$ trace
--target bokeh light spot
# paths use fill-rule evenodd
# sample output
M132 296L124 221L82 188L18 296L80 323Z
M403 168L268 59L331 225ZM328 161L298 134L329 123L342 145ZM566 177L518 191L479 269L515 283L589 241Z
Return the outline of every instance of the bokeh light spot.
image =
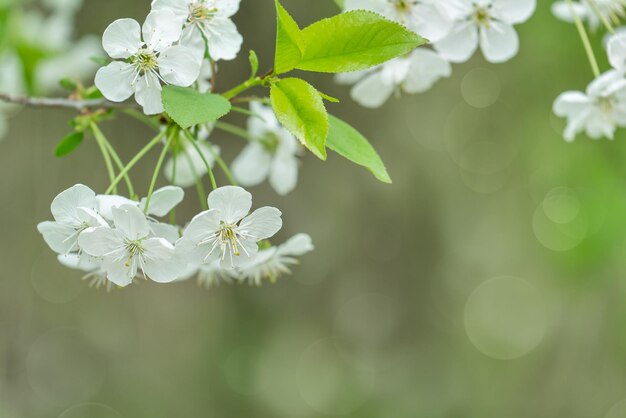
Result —
M471 70L465 75L461 84L461 92L464 99L469 105L478 108L484 108L492 105L499 99L501 92L501 85L496 73L486 68L476 68Z
M106 405L95 403L85 403L72 406L61 414L58 418L123 418L121 414L110 407Z
M622 418L626 417L626 399L624 399L613 406L606 415L605 418Z
M548 324L548 310L544 299L537 289L527 281L512 277L500 277L489 280L478 286L470 296L465 307L465 327L467 335L474 346L485 355L496 359L509 360L521 357L529 353L539 345L545 336Z

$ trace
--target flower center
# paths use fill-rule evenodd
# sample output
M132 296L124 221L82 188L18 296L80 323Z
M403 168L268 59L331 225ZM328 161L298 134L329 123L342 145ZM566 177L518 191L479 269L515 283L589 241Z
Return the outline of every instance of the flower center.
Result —
M614 108L614 102L612 98L608 97L601 97L597 99L597 104L600 109L603 113L607 113L607 114L612 112Z
M275 154L278 148L280 140L279 139L277 135L271 132L269 132L265 134L265 135L260 141L261 144L267 152L271 154Z
M232 251L235 256L240 256L238 237L235 231L236 226L227 224L222 221L220 228L218 232L218 238L221 244L230 247Z
M491 20L490 7L492 6L485 6L475 5L473 16L474 23L479 26L484 26L485 28L489 28Z
M207 20L213 17L213 16L217 10L216 8L209 9L203 1L199 2L194 2L189 5L189 12L188 21L192 23L196 23Z
M157 56L155 52L150 49L146 48L142 48L131 60L132 64L142 73L146 73L154 70L158 67L157 60Z
M409 11L411 7L416 5L417 4L417 0L391 0L397 11L401 13L405 13Z
M137 256L142 256L144 252L144 248L143 248L141 240L124 240L124 246L126 251L128 255L128 259L124 265L129 266L133 258Z

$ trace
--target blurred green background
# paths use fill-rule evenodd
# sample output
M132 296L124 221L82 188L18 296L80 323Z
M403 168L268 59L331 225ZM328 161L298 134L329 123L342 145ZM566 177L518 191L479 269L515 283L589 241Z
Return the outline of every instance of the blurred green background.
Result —
M336 85L330 75L305 76L323 91L343 100L328 109L356 126L371 139L388 166L394 185L382 185L366 172L333 154L325 164L309 155L303 160L299 188L286 198L277 197L267 185L253 190L256 206L271 204L283 210L285 224L279 242L300 231L312 235L317 251L304 257L292 276L261 288L223 286L206 292L191 281L167 286L145 283L109 293L88 288L79 273L61 267L36 230L36 223L50 218L49 203L60 191L80 181L102 193L108 182L95 142L86 142L79 151L64 159L53 158L54 146L67 131L71 112L25 109L12 117L10 131L0 148L0 418L68 418L277 417L442 418L481 417L532 418L626 417L626 315L624 269L626 265L626 134L621 130L614 142L579 139L568 145L559 134L565 124L551 115L552 102L561 91L584 88L592 76L574 26L555 20L549 12L550 2L540 0L535 17L519 28L522 44L519 56L504 65L489 65L479 55L466 64L454 66L454 74L426 94L395 99L379 110L366 110L351 102L348 88ZM271 65L275 21L271 0L244 0L235 20L245 39L244 48L257 50L264 69ZM149 1L87 1L77 20L77 32L101 34L109 22L121 17L145 18ZM151 131L122 115L102 127L126 160L151 137ZM283 0L286 7L302 25L338 12L332 1ZM224 91L248 76L245 52L238 61L221 64L217 91ZM230 161L244 145L240 139L216 132L212 138ZM132 173L140 195L145 193L157 153ZM199 209L192 189L179 216L189 218ZM600 33L593 40L604 63ZM229 121L242 124L243 118L229 116Z

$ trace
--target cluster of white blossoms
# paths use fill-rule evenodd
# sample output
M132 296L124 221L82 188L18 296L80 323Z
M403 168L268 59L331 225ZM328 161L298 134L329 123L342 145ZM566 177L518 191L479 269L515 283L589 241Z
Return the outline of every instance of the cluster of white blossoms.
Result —
M558 96L553 105L553 110L556 115L567 119L564 137L566 141L571 142L582 132L592 139L608 138L613 139L617 127L626 127L626 33L620 30L615 30L613 26L619 23L626 15L626 3L620 0L584 0L579 2L557 2L553 4L552 11L559 18L565 21L577 23L595 76L584 91L567 91ZM595 31L601 24L612 34L606 38L605 45L611 69L601 74L582 22L586 22Z
M40 223L38 229L49 247L59 255L59 261L69 267L85 271L87 277L96 285L126 287L139 277L162 283L170 283L196 276L205 285L218 284L223 278L260 285L263 280L275 280L280 275L289 272L289 266L297 263L297 257L313 249L310 237L304 234L297 235L278 247L271 246L267 240L275 235L282 227L281 211L272 207L260 208L251 213L252 195L241 187L227 186L216 189L208 195L208 210L196 215L185 228L159 221L174 209L184 198L184 190L175 186L166 186L154 192L151 197L135 201L118 195L98 195L88 187L78 184L59 194L52 202L51 209L54 220Z
M183 87L188 87L197 82L205 69L204 83L206 80L206 71L211 72L211 65L217 61L234 59L241 48L242 38L230 18L239 10L239 0L153 0L152 9L142 26L133 19L120 19L112 23L104 32L102 43L106 52L114 61L96 73L95 84L107 99L114 102L122 102L134 95L136 100L143 108L145 115L161 114L164 110L161 98L162 84L168 84Z
M366 9L374 11L402 24L431 41L433 49L419 49L403 57L397 58L378 67L365 71L342 74L337 77L337 81L343 84L354 84L351 93L353 99L363 106L373 108L382 106L394 93L398 94L402 92L410 94L420 93L428 90L441 78L450 76L452 71L451 63L461 63L470 59L479 47L486 60L492 63L501 63L509 60L516 55L519 49L519 38L513 26L524 22L531 17L536 7L536 0L345 0L345 10Z

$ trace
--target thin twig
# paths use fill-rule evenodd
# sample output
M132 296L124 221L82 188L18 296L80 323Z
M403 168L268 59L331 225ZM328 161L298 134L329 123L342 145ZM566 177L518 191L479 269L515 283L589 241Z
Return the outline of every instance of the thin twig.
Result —
M79 111L94 108L115 108L120 109L137 108L136 105L129 103L116 103L103 99L78 100L66 98L31 97L25 96L13 95L5 93L0 93L0 101L29 107L42 107L65 108L73 109Z

